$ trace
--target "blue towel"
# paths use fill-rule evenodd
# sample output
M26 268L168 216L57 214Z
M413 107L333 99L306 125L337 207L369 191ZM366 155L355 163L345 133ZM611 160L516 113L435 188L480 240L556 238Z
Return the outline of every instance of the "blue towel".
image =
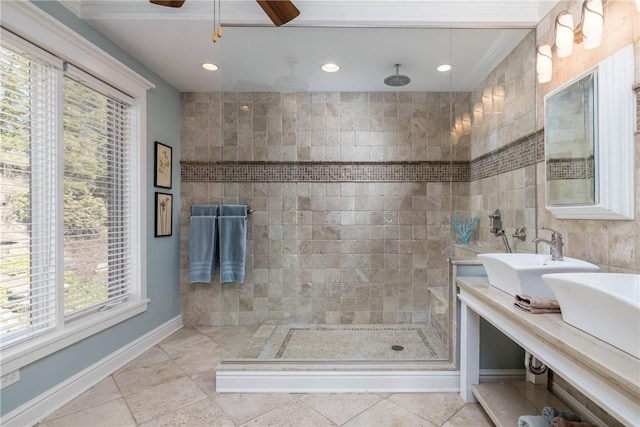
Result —
M246 246L246 228L247 220L246 216L220 216L218 219L218 225L220 248L220 283L243 283L245 272Z
M553 407L547 406L542 409L541 413L550 423L554 418L559 417L566 419L569 421L574 421L578 422L582 421L580 416L578 414L568 411L561 411Z
M191 216L218 216L218 205L192 205L191 210Z
M222 205L220 208L220 216L245 216L246 218L247 212L247 205Z
M216 259L216 216L191 216L190 221L189 244L189 264L190 268L189 275L189 283L210 283L213 277Z
M538 415L523 415L518 418L518 427L549 427L550 423L544 416Z

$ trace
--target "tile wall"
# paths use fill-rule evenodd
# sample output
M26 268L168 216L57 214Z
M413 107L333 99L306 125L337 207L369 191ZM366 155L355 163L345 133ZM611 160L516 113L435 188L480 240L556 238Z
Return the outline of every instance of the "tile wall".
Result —
M428 318L429 289L447 287L447 260L452 248L451 219L453 180L468 180L468 163L455 163L463 154L453 152L450 142L450 93L342 93L184 93L182 101L182 246L181 283L184 324L195 325L254 325L268 320L333 324L426 322ZM191 204L244 203L254 210L248 221L247 266L244 284L187 284L188 221ZM468 110L469 94L455 94L453 109Z
M635 133L635 163L636 219L628 221L578 220L559 220L545 209L544 162L538 162L537 180L538 227L550 227L563 232L565 239L565 254L598 264L605 271L640 272L640 133ZM548 83L538 85L537 118L540 129L544 126L543 102L544 96L597 64L630 43L634 43L635 57L635 82L640 84L640 19L634 3L629 1L612 0L606 2L604 7L605 19L602 43L597 49L585 50L581 44L575 44L573 54L567 58L553 57L553 79ZM569 10L575 18L580 16L580 2L562 1L540 23L537 28L537 41L549 40L553 31L552 26L555 18L561 10ZM640 116L636 128L640 130ZM636 95L640 97L640 93L636 88Z
M535 32L531 31L520 43L472 92L470 105L474 112L469 147L457 145L455 150L465 152L470 161L470 184L460 185L456 190L455 208L458 214L479 217L479 223L474 239L480 246L481 251L506 251L502 239L491 234L488 216L498 208L513 251L535 251L530 241L535 235L536 213L536 163L542 138L541 132L537 132L535 109L536 94L535 77ZM512 238L516 227L525 227L527 234L526 242Z

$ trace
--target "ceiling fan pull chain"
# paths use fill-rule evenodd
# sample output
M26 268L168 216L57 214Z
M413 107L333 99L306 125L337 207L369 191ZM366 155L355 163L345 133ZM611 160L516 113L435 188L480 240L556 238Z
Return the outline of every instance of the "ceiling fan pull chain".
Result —
M213 28L212 39L213 43L216 43L218 39L218 34L216 27L216 0L213 0L213 7L214 5L213 14Z
M221 18L221 0L218 0L218 21L217 34L220 39L222 37L222 33Z

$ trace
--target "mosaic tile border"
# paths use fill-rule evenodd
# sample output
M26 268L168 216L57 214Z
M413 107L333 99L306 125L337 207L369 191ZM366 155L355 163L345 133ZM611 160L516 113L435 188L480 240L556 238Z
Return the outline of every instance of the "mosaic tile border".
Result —
M569 158L567 159L552 159L548 160L546 170L547 180L578 179L594 178L594 158L592 157L586 159Z
M470 162L470 181L475 181L525 167L534 164L544 158L544 148L543 130L525 136L501 148L483 155L475 159Z
M386 162L382 163L374 162L258 162L254 161L240 162L200 162L182 161L181 166L181 182L452 182L467 182L469 178L469 164L465 162Z
M501 148L483 155L469 162L334 162L266 162L262 161L228 162L205 162L181 161L181 182L471 182L529 166L544 160L544 129L523 137Z

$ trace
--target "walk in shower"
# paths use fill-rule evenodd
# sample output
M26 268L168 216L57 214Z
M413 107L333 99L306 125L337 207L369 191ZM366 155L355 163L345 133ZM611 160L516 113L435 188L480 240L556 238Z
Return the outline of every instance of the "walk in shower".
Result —
M217 91L182 94L181 190L182 208L182 302L184 323L216 337L222 344L223 361L276 362L406 362L431 364L439 369L455 369L455 293L449 282L449 259L458 240L450 225L454 215L471 215L478 208L470 189L472 151L471 132L484 126L484 136L501 114L497 109L517 76L505 73L504 61L516 54L515 62L534 52L535 38L531 30L514 29L268 28L229 27L219 45ZM246 274L243 284L188 284L188 241L189 208L193 204L247 204L253 211L248 220ZM251 70L261 67L261 54L273 55L275 47L282 60L280 69L263 69L259 82ZM412 83L401 87L384 86L384 78L393 73L398 62ZM323 61L339 62L340 71L331 76L319 70ZM489 88L492 104L482 111L475 98ZM336 46L354 45L354 51L338 58L332 57ZM242 53L247 42L259 45L251 58ZM435 70L440 64L453 64L452 71L442 73ZM379 75L378 85L364 85L371 74Z

